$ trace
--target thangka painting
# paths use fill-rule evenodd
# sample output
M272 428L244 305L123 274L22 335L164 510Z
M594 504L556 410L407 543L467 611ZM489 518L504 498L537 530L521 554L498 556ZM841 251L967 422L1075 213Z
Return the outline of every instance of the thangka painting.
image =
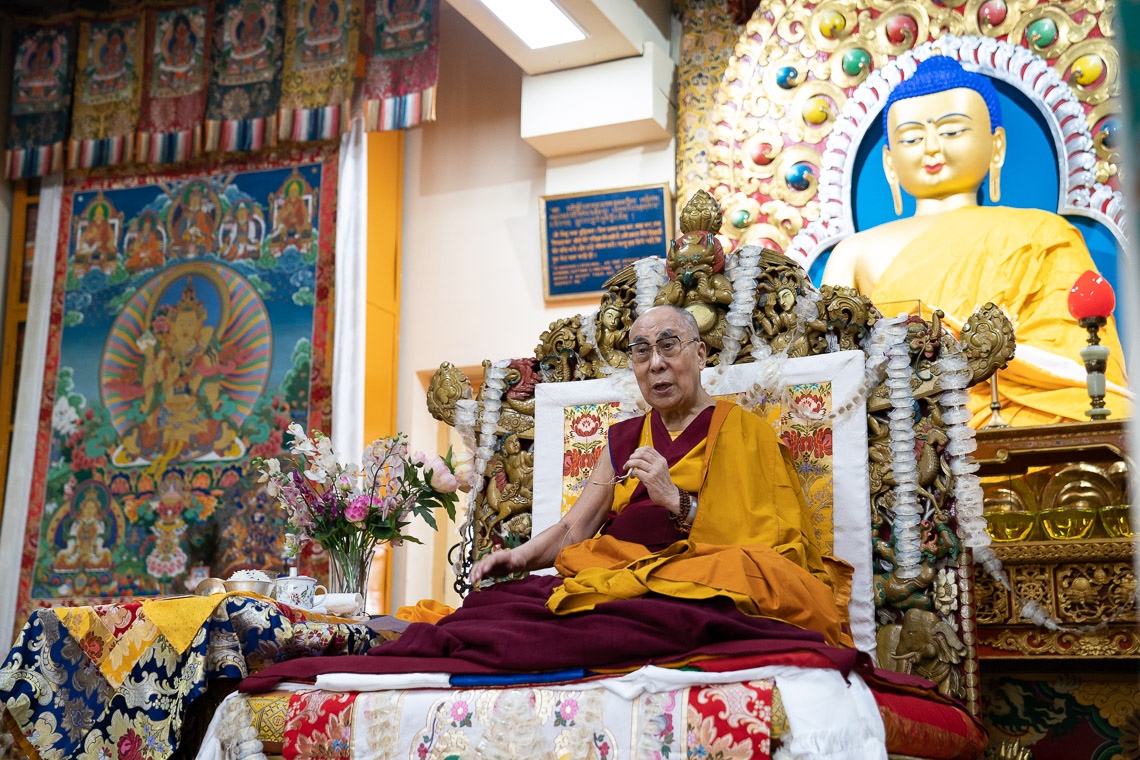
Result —
M330 416L330 307L336 198L336 154L309 153L289 163L219 166L207 172L79 181L65 190L40 430L20 585L21 617L33 607L188 592L191 576L227 576L239 568L281 569L283 521L274 503L263 494L250 460L281 455L288 423L327 429Z
M435 119L435 89L438 77L439 0L366 0L364 35L361 44L367 58L363 85L365 125L369 131L401 129Z
M280 102L282 55L285 32L283 3L278 0L225 0L215 20L215 38L220 42L215 52L208 92L205 140L205 151L259 150L276 142L276 111Z
M133 12L110 20L81 23L76 74L76 99L73 105L72 124L68 162L70 168L90 168L115 165L130 162L134 154L134 134L138 122L141 99L141 70L143 66L143 43L145 34L142 12Z
M330 139L347 129L357 52L362 0L288 0L284 68L279 116L279 137L284 140L303 141Z
M138 132L138 161L146 163L172 163L184 161L201 150L202 128L206 111L206 78L210 47L209 36L212 31L212 5L205 3L153 11L148 20L148 72Z
M45 175L62 168L64 143L71 114L71 66L75 51L75 27L63 23L52 26L36 26L21 28L16 33L16 50L12 80L11 109L5 167L7 178L14 179Z

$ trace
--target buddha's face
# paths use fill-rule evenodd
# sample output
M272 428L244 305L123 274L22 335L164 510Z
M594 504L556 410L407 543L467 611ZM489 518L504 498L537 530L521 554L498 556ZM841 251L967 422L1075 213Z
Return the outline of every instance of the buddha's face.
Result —
M185 350L195 344L202 327L202 319L192 310L186 309L176 313L171 321L170 336L169 341L172 346L179 350Z
M884 169L889 180L896 179L899 185L918 199L941 199L959 193L976 192L991 169L1002 165L1005 157L1005 135L1002 127L992 132L988 109L981 95L969 88L957 88L923 96L901 100L893 104L888 114L888 147L884 149Z

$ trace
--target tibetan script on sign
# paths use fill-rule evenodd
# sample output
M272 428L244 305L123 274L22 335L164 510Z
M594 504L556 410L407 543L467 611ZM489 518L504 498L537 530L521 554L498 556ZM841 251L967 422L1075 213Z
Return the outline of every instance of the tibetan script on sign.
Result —
M671 201L667 186L659 185L610 191L542 197L541 208L544 278L544 290L546 299L576 298L602 292L605 281L636 260L650 256L664 257L667 251Z

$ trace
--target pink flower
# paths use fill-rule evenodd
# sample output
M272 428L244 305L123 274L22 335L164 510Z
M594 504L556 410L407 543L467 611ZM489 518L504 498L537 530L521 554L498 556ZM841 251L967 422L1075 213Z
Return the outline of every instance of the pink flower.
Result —
M437 458L433 462L431 481L431 485L433 489L441 493L454 493L458 487L458 482L455 476L443 461Z
M362 521L367 517L369 509L372 503L372 497L366 494L357 497L350 502L344 513L346 519L354 523L358 523Z
M426 464L428 460L427 456L424 452L420 451L415 451L410 455L410 459L413 463L418 464Z
M462 460L456 463L455 476L460 485L460 489L467 493L474 484L475 471L473 463L469 460Z
M468 711L466 702L462 700L458 700L452 707L452 717L454 722L461 722L467 717Z
M563 719L567 721L573 720L578 711L578 706L576 700L572 699L567 699L561 703L560 709L560 713Z

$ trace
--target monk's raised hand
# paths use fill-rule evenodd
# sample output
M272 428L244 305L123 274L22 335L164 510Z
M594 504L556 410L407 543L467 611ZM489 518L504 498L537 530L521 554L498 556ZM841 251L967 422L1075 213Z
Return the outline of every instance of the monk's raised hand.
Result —
M636 477L646 486L648 494L655 504L665 507L675 512L679 507L679 497L677 486L672 482L667 461L661 453L651 446L644 446L635 450L627 462L627 472Z

